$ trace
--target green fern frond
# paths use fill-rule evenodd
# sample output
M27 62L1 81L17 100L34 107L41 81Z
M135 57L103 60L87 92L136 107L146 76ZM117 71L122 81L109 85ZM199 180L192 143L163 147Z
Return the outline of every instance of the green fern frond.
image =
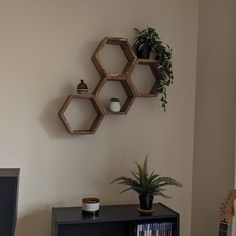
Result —
M146 157L144 161L142 167L139 163L135 162L136 168L138 168L134 171L130 171L132 175L134 178L127 177L123 176L117 178L112 181L111 183L113 183L117 182L118 184L127 186L129 187L120 192L122 193L131 190L133 190L139 194L140 195L154 195L152 196L158 195L162 197L169 198L171 197L163 193L166 189L162 187L169 186L184 187L181 183L170 177L163 177L153 171L149 176L147 168L148 157Z
M130 170L131 173L137 181L139 181L139 177L137 172L131 171Z

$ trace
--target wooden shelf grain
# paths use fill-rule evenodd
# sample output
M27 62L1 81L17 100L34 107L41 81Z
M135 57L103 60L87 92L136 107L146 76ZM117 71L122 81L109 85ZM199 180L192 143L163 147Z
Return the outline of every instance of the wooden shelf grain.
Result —
M135 84L132 78L132 74L130 75L129 80L129 81L135 92L135 95L138 97L157 97L158 95L158 83L160 79L161 76L159 70L159 63L157 60L151 59L137 59L136 62L135 67L139 65L149 66L155 79L155 81L151 88L149 93L143 93L139 91L135 85Z
M106 82L110 80L109 79L106 77L99 81L96 87L93 92L93 93L99 100L104 113L104 114L109 115L123 115L127 114L133 103L136 97L135 92L129 80L119 79L111 80L112 81L120 82L127 96L127 97L122 107L120 112L112 112L105 107L105 106L101 100L100 95L99 95Z
M127 76L132 72L137 59L137 57L134 52L131 46L126 38L109 37L105 37L99 44L91 58L92 61L95 67L102 78L106 77L112 79L112 77L116 78L117 77L122 77ZM125 56L127 60L127 62L124 68L121 73L122 74L116 74L108 73L105 68L99 55L100 52L106 44L117 45L119 45Z
M94 134L102 121L104 117L104 113L100 103L96 96L89 94L71 94L73 95L69 95L61 108L58 114L62 122L67 130L70 134ZM65 115L65 113L68 107L71 103L73 99L88 99L95 110L97 114L96 118L94 120L89 129L84 129L74 130L72 129L70 124L66 118Z
M104 37L101 41L97 47L91 58L92 61L100 76L100 80L94 90L92 94L75 94L69 95L60 110L58 114L66 129L70 134L94 134L104 118L104 115L123 115L127 114L131 107L136 97L156 97L158 94L158 84L161 77L159 70L159 64L157 60L153 59L141 59L137 57L133 49L130 44L126 38L112 37ZM89 129L85 129L73 130L70 124L66 118L64 114L73 99L88 99L96 111L97 115L94 120ZM120 82L127 96L127 97L122 107L120 112L112 112L105 107L101 100L100 95L101 90L107 81ZM113 45L118 45L124 54L127 60L127 62L123 69L121 73L108 73L105 68L100 58L99 54L106 44ZM149 93L143 93L139 91L136 87L134 82L131 77L135 67L139 65L149 66L155 78L155 81L151 88Z

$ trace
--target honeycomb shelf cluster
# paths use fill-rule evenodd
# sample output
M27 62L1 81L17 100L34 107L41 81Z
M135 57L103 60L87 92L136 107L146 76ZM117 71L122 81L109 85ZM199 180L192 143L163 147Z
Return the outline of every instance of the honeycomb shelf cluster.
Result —
M101 79L100 80L92 93L93 94L75 94L69 95L60 110L58 114L65 127L70 134L94 134L101 123L105 115L122 115L127 114L134 101L136 97L156 97L158 94L157 87L159 78L158 64L158 60L148 59L138 59L133 49L130 44L126 38L106 37L99 43L97 48L91 58L91 59L99 74ZM68 107L73 99L88 99L96 111L96 115L89 129L85 129L73 130L70 124L66 118L65 113ZM99 96L100 92L107 81L116 81L120 82L127 96L127 98L122 107L120 112L112 112L106 109ZM99 54L106 44L119 45L126 58L127 62L120 74L108 73L103 65ZM136 87L131 77L135 67L141 65L149 66L154 76L155 81L149 93L140 93Z

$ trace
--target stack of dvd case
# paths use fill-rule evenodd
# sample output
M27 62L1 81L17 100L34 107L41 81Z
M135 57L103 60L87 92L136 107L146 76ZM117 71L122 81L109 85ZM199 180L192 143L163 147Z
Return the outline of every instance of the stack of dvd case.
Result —
M171 222L163 222L159 223L150 223L138 224L135 226L134 227L133 236L172 236L173 227L173 223Z

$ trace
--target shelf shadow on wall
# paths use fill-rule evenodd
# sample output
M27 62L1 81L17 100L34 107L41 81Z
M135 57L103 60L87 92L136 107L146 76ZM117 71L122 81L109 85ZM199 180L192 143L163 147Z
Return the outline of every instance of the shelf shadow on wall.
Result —
M65 128L59 118L58 113L60 109L68 95L72 94L75 90L77 84L69 84L68 82L67 86L62 87L60 92L61 96L49 101L45 106L42 113L39 118L39 122L42 126L46 132L49 138L54 139L63 139L74 138L75 136L68 134ZM81 78L78 74L78 83L80 79L85 79L85 80L89 87L89 92L91 93L100 79L99 75L91 61L91 57L99 42L100 41L90 41L92 42L87 42L83 49L79 51L77 59L78 65L81 70L83 75L85 75L85 78ZM77 79L70 79L72 78L66 80L70 81L70 82ZM79 137L81 136L76 136Z
M69 86L62 88L62 93L60 94L65 94L65 96L58 97L54 99L53 99L46 104L43 110L41 115L39 117L39 122L46 132L49 138L54 139L64 139L73 138L73 136L69 135L65 129L63 125L58 116L58 112L60 109L66 98L69 94L73 93L73 85Z
M80 70L85 77L81 79L83 79L85 80L89 87L91 93L96 86L100 79L100 76L98 72L93 64L91 60L91 58L98 45L100 42L101 41L90 40L92 41L87 41L83 46L78 52L77 60Z

